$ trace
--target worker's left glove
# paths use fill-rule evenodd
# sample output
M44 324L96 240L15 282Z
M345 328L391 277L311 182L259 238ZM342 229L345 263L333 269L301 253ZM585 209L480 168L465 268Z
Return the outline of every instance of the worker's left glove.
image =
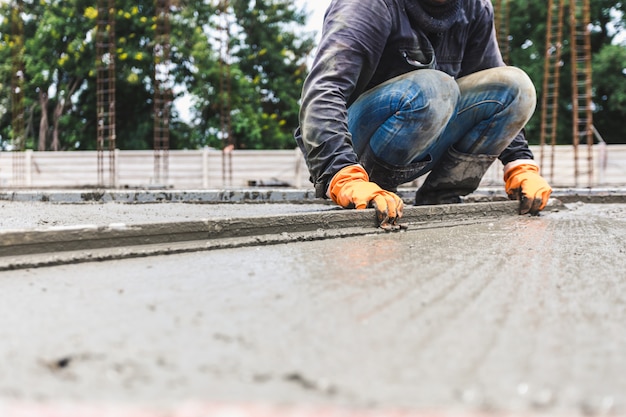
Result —
M403 200L394 193L384 190L376 184L370 181L367 173L361 165L352 165L343 168L333 176L329 186L328 193L329 197L336 203L345 208L349 208L364 209L368 207L375 208L378 223L380 227L387 230L399 228L398 221L402 216L403 204Z
M552 191L548 183L539 173L539 168L533 160L518 160L507 164L504 168L504 172L505 190L510 199L520 201L519 214L526 214L537 215L547 204Z

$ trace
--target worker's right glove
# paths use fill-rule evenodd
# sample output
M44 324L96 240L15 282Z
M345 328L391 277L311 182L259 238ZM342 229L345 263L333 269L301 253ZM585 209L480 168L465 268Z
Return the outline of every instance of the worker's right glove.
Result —
M375 208L378 224L384 229L392 229L396 228L398 220L402 217L403 203L402 199L395 194L384 190L374 183L369 181L368 175L361 165L352 165L343 168L335 174L330 183L328 193L330 198L337 204L345 208L349 208L364 209L368 207Z
M547 204L552 191L548 183L539 173L539 168L535 162L531 160L518 160L507 164L504 168L504 172L505 190L510 199L520 201L519 214L526 214L537 215Z

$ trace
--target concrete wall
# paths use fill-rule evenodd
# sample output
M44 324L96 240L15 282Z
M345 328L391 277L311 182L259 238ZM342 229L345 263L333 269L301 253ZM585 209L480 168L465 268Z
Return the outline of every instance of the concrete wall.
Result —
M103 152L103 185L123 188L166 187L177 189L202 189L237 188L255 186L289 186L297 188L312 188L304 160L299 150L258 151L236 150L227 155L215 150L171 150L168 154L168 178L157 181L154 170L155 162L154 151L116 151L112 154ZM0 152L0 188L34 188L95 187L99 185L98 156L96 151L48 152L27 151L22 153ZM573 146L558 146L552 151L552 147L545 147L542 154L540 147L532 147L536 161L542 163L542 173L555 187L586 187L621 186L626 185L626 145L595 145L592 154L593 173L590 178L587 146L578 149L578 168L576 168ZM483 186L502 184L502 165L497 161L483 178ZM114 163L115 178L109 178L110 162ZM417 186L423 179L419 179L410 186Z
M280 151L234 151L229 154L224 154L220 151L206 149L202 150L169 150L167 159L168 171L167 179L159 178L155 173L155 155L153 151L124 151L116 150L113 155L107 151L102 154L104 185L130 188L167 186L178 189L211 189L229 187L247 187L251 181L258 185L283 184L299 187L309 187L308 174L301 153L294 150ZM23 153L0 152L0 187L6 188L17 187L41 188L56 187L87 187L99 185L98 156L97 151L47 152L27 151ZM115 178L110 177L110 163L114 164Z

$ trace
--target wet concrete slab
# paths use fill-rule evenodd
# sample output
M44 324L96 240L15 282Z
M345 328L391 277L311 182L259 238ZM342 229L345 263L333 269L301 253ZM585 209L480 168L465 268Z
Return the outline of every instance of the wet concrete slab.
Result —
M0 192L0 232L12 231L41 230L57 227L75 227L79 226L102 227L113 225L156 224L183 222L204 219L245 218L299 214L339 210L328 200L315 198L310 190L251 189L247 190L200 190L196 191L168 190L18 190ZM606 189L555 189L552 201L563 203L626 203L626 188ZM489 202L505 203L509 202L501 187L480 189L464 199L466 203ZM415 189L400 189L399 194L405 201L407 209L411 210Z
M31 404L76 404L174 408L191 403L243 404L361 410L408 410L426 415L453 413L476 415L626 415L626 205L576 202L558 206L539 217L516 216L514 206L504 203L506 213L485 216L485 209L446 220L416 221L404 232L382 233L359 226L360 217L353 218L359 232L320 239L291 239L251 245L100 262L87 262L0 272L0 291L7 296L0 307L0 400Z
M0 193L0 270L92 261L160 255L193 251L307 240L330 239L371 233L375 225L373 211L342 210L325 200L312 198L306 190L153 191L147 190L119 191L54 190L22 191ZM481 189L465 198L465 204L453 206L413 207L410 202L415 190L403 189L400 194L406 201L402 225L411 227L447 222L456 223L514 214L516 203L509 201L499 189ZM556 210L566 202L609 203L626 203L626 191L619 189L595 190L555 190L546 211Z
M388 232L377 227L374 210L344 210L330 205L310 204L267 204L239 205L225 204L202 206L177 203L140 204L60 205L39 202L31 203L13 202L2 207L6 213L17 210L20 219L26 218L37 226L0 230L0 270L48 266L66 263L89 262L197 251L315 240L325 240L343 237ZM517 209L517 202L503 201L420 207L406 206L401 222L401 228L439 227L485 221L495 218L514 215ZM551 199L546 210L557 210L564 206L559 200ZM90 218L92 223L76 223L77 217ZM10 215L6 216L5 224L15 224ZM199 213L210 217L198 217ZM55 225L38 226L42 223Z

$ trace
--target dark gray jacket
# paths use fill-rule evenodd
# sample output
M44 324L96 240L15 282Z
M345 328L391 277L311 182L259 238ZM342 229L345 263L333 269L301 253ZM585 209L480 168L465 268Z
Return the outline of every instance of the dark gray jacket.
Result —
M490 0L463 0L464 15L447 32L427 34L412 25L403 3L416 0L334 0L326 13L320 44L310 72L304 84L300 114L300 125L295 134L295 139L304 153L317 197L325 196L327 187L334 174L344 167L358 163L347 127L347 108L365 91L393 77L421 68L435 68L457 78L485 69L504 65L498 47L493 28L493 9ZM522 131L499 157L504 164L514 160L534 158Z

